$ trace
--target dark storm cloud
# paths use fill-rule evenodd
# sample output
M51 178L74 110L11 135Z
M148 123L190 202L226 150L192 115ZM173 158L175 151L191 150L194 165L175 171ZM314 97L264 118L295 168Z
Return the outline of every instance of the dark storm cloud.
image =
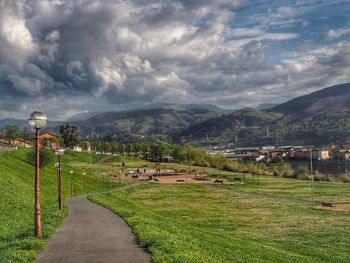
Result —
M299 15L306 12L304 6L273 6L268 9L268 16L247 16L246 20L251 22L251 27L240 27L238 8L244 5L245 1L214 0L198 1L143 1L81 0L77 1L59 0L50 1L24 0L7 1L0 0L0 90L3 95L0 99L0 116L12 115L16 111L21 114L36 108L44 110L54 118L64 118L76 112L88 110L93 111L116 110L152 102L212 103L234 108L257 105L262 102L274 102L345 80L349 74L347 66L350 57L349 42L343 40L337 43L306 45L301 48L287 46L303 36L297 31L291 31L290 27L305 20ZM346 35L349 30L343 27L341 31L325 31L328 40ZM271 43L285 43L284 54L276 56ZM290 29L270 32L267 28L274 27Z

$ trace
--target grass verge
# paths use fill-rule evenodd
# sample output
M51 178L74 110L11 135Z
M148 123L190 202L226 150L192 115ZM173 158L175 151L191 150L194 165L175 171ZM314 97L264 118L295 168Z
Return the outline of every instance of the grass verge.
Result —
M63 156L62 186L64 207L62 211L58 211L57 190L57 182L56 171L54 167L55 160L52 160L46 167L41 170L41 208L43 232L43 239L38 239L33 237L34 229L34 167L27 162L27 154L29 150L23 148L16 151L0 153L0 223L0 262L32 262L35 258L36 253L44 247L49 237L55 231L66 215L68 210L65 201L70 195L70 181L72 178L73 184L73 195L80 195L84 193L83 180L83 172L85 172L86 186L86 193L107 190L118 186L117 181L110 180L102 177L100 173L92 168L88 169L74 167L76 162L82 163L86 162L90 162L90 156L83 154L72 154L68 153ZM73 178L69 174L69 170L73 170ZM104 171L108 172L107 167ZM98 161L97 157L94 161ZM129 183L125 181L122 183Z
M90 196L91 200L110 209L124 218L136 233L141 244L149 249L152 253L154 262L179 262L183 263L196 262L221 262L350 262L350 220L349 213L338 213L316 210L309 206L279 200L275 200L245 196L229 191L224 191L193 185L170 185L148 184L118 192Z

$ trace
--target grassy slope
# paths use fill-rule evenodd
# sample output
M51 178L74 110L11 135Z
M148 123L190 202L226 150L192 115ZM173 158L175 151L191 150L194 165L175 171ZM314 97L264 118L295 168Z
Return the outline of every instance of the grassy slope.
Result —
M224 185L221 187L236 189L249 192L268 194L291 197L311 200L311 185L310 181L275 177L269 176L259 176L258 180L256 176L255 179L250 175L246 175L247 183L245 184ZM350 183L349 183L318 181L314 181L315 200L323 202L350 202ZM238 178L243 177L239 173Z
M151 250L155 262L208 262L213 263L236 262L350 262L350 218L348 213L342 212L338 213L316 210L309 206L282 201L245 196L228 191L223 191L192 185L145 185L135 188L113 193L91 196L92 200L109 208L122 216L132 227L142 244Z
M311 189L310 181L304 180L291 179L269 176L265 176L254 177L250 174L237 173L225 171L220 171L220 177L223 177L227 180L235 181L234 178L246 179L246 184L222 185L219 187L231 188L249 192L268 194L311 200ZM350 183L314 181L315 201L326 202L350 202ZM196 171L198 174L204 172L212 177L216 177L219 173L219 169L205 167L191 166L175 163L161 163L160 165L162 169L170 169L178 171L187 170ZM135 158L126 159L127 167L141 167L145 165L150 168L154 168L156 164ZM114 157L106 161L105 167L109 167L116 170L120 169L121 163L120 157ZM88 167L92 167L97 170L102 168L97 164L89 164L85 163L81 166ZM109 164L112 160L114 164Z
M0 153L0 223L0 262L32 262L37 252L43 248L46 243L47 239L55 230L62 221L67 213L66 205L60 213L57 208L57 189L56 172L54 168L54 160L46 167L42 169L41 178L41 200L43 235L43 239L39 240L33 237L34 189L34 167L26 162L27 149L19 149L18 151L7 153ZM82 171L84 170L71 166L77 162L90 162L90 156L83 154L71 154L66 153L63 158L63 193L64 203L69 194L69 185L68 170L74 169L74 195L82 194ZM92 192L101 191L103 186L101 179L93 168L87 171L87 192ZM105 190L115 186L117 184L109 180L105 180ZM93 162L102 157L93 156Z

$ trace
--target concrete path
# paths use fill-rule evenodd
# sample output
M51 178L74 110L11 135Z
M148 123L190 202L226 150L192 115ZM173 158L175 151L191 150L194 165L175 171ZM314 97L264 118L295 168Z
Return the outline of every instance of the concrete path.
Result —
M69 213L61 226L49 241L47 247L37 256L36 263L54 263L58 262L67 263L114 263L136 263L151 262L151 257L149 253L137 245L136 238L127 224L118 216L107 209L100 206L89 201L85 196L71 198L68 202Z

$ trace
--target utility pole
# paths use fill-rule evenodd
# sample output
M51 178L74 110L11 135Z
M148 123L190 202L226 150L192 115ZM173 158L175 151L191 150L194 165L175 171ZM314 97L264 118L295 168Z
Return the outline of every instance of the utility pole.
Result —
M187 165L188 164L187 161L187 149L186 147L185 156L185 164Z
M313 207L315 205L314 196L314 182L313 167L313 160L312 151L312 147L310 147L310 166L311 182L311 191L312 199L312 203Z
M266 137L269 137L269 125L267 125L266 128Z

